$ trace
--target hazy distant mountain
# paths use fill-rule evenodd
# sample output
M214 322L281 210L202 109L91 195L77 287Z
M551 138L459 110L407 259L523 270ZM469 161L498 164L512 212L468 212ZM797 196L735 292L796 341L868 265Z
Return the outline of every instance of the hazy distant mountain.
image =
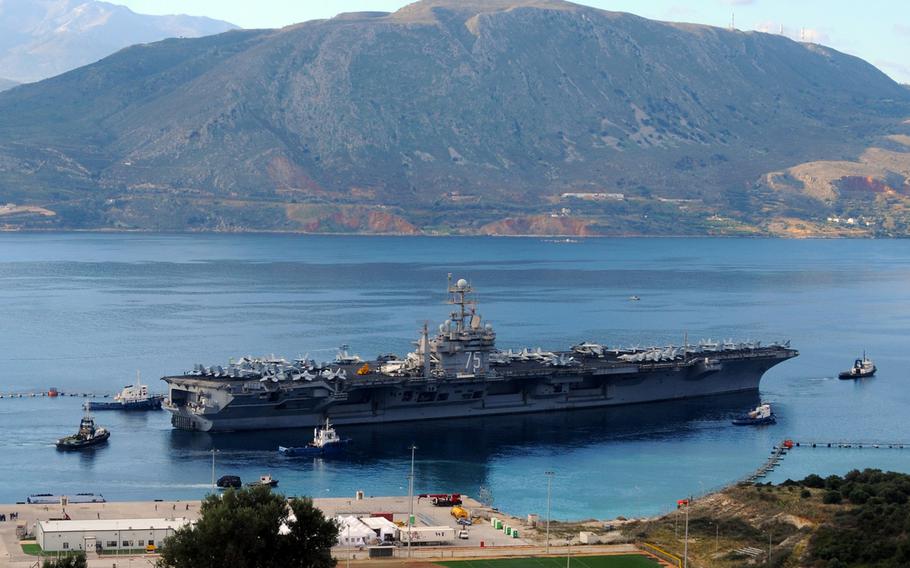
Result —
M0 201L34 206L0 216L10 226L99 227L182 230L262 230L572 234L815 232L841 202L816 195L785 169L807 162L855 159L910 114L910 93L867 62L822 46L798 43L777 35L653 21L552 0L434 0L415 3L395 13L360 13L274 30L245 31L131 47L86 68L0 94ZM807 230L788 224L794 219L809 223ZM889 177L890 188L908 175Z
M136 14L125 7L104 2L80 0L0 0L0 75L19 82L31 82L55 75L96 61L129 45L156 41L171 37L196 37L219 33L235 28L232 24L207 18L183 16L153 16Z
M11 88L19 83L15 81L10 80L0 77L0 91L2 91Z

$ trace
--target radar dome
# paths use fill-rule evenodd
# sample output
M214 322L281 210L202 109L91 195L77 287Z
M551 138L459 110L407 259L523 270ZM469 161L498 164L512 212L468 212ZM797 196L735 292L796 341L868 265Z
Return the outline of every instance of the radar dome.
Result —
M468 286L468 282L464 279L459 279L456 283L456 287L462 289L466 288Z

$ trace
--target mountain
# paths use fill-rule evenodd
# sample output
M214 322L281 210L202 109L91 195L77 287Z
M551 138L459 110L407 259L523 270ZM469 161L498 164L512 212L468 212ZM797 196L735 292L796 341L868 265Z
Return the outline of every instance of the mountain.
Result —
M80 0L0 0L0 68L4 77L19 82L30 82L53 76L96 61L130 45L156 41L171 37L196 37L219 33L235 28L232 24L207 18L183 16L153 16L136 14L125 7L104 2Z
M0 201L17 204L0 221L10 227L107 228L158 230L277 230L327 232L542 234L855 234L861 227L828 223L843 203L815 193L787 168L827 160L855 161L877 143L899 154L903 120L910 112L910 93L868 63L820 45L799 43L778 35L654 21L554 0L425 0L393 13L354 13L274 30L235 31L197 39L176 39L130 47L87 67L0 94ZM888 189L877 192L900 202L909 173L883 163ZM875 202L865 210L871 216L889 204Z
M7 79L0 77L0 91L2 91L13 87L19 84L18 82Z

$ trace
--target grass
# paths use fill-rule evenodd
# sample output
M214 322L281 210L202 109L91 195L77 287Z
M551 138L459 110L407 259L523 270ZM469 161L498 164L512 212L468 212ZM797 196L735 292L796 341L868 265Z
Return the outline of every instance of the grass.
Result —
M46 557L64 557L78 554L82 551L71 551L51 552L44 552L36 542L26 542L24 543L20 543L23 553L33 556Z
M437 565L453 568L562 568L566 566L567 562L565 557L525 557L523 558L489 559L437 562ZM644 555L609 555L607 556L572 556L568 565L578 568L659 568L660 564Z

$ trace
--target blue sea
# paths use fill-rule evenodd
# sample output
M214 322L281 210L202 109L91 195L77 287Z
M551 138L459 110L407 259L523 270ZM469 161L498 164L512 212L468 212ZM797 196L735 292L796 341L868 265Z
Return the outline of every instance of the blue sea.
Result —
M802 442L852 441L910 443L910 242L898 240L596 239L574 241L521 238L421 238L265 235L12 234L0 234L0 394L56 389L66 392L115 393L139 373L158 392L166 390L158 377L243 355L304 355L329 361L343 342L364 357L410 350L424 321L435 324L445 319L444 290L448 273L473 281L484 317L495 324L501 348L563 348L586 339L613 345L679 344L685 339L790 340L802 355L771 370L762 381L760 397L773 403L780 419L775 427L736 428L729 419L760 401L757 394L580 412L343 428L356 441L348 457L333 460L291 459L277 455L277 445L302 444L313 435L311 429L212 435L171 430L167 413L97 413L97 421L114 432L108 446L84 453L57 453L52 441L78 429L82 397L0 399L0 502L22 501L31 493L97 492L112 500L203 497L210 489L214 448L216 475L236 474L248 480L270 472L284 493L329 496L406 494L411 443L416 444L416 491L491 494L495 506L515 514L545 511L546 471L554 470L552 510L554 518L605 518L659 513L673 507L677 499L729 483L755 469L784 437ZM771 481L870 466L910 472L910 449L807 448L803 446L788 455ZM865 350L877 361L878 376L861 382L839 381L835 376Z

